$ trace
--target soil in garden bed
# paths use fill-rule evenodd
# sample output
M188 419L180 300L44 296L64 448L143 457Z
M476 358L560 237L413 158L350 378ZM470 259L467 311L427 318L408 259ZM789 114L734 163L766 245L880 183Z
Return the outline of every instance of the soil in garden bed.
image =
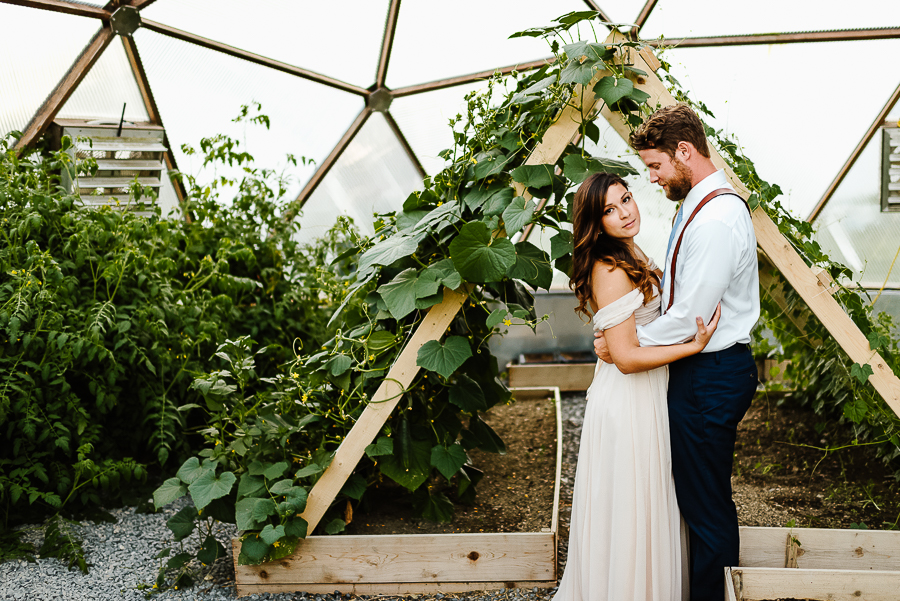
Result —
M505 442L508 452L504 455L474 450L468 452L472 464L484 471L484 477L478 485L474 505L455 504L456 510L452 523L435 523L416 517L407 492L387 478L367 490L363 503L354 511L352 521L344 531L348 534L402 534L500 532L538 532L551 525L556 464L556 413L552 397L544 399L527 399L492 408L482 417ZM444 492L455 502L454 488L449 488Z
M740 524L750 526L785 526L792 520L800 527L893 529L899 526L900 502L897 493L900 488L891 471L875 454L873 447L857 446L830 451L824 449L848 445L851 430L848 426L825 420L808 409L792 405L789 401L778 406L777 399L760 394L754 401L738 430L733 478L734 499L737 506Z

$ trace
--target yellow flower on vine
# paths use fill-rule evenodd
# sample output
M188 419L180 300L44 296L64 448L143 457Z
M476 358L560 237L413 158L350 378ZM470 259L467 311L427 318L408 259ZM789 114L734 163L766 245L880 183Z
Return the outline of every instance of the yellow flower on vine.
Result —
M510 319L508 318L507 318L503 320L503 324L506 326L510 326L512 323Z

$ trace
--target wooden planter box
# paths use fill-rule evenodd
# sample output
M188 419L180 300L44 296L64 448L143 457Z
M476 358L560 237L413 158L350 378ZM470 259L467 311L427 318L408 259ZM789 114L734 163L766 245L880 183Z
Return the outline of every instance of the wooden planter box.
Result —
M238 597L266 591L272 593L286 592L378 594L414 594L512 588L551 587L557 585L557 531L562 455L562 430L559 388L513 388L516 403L537 402L550 398L554 401L556 417L556 464L552 516L547 526L536 532L441 534L311 536L300 542L294 555L279 561L260 565L244 566L236 564L241 549L239 539L232 539Z
M507 363L510 388L549 386L547 385L558 387L560 391L575 391L586 390L591 384L596 366L596 361L590 362L555 363L547 362L533 362Z
M725 601L765 601L777 599L792 599L834 601L895 601L900 599L900 532L888 531L769 528L742 527L741 532L741 550L740 567L725 568Z

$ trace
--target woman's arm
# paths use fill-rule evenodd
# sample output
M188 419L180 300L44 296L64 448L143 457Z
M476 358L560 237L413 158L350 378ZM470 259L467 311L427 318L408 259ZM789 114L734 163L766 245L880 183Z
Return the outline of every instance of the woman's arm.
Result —
M707 327L701 318L697 318L698 335L689 342L667 346L640 347L637 336L635 320L633 315L623 322L604 331L611 358L620 371L627 374L650 370L703 351L718 323L719 309ZM595 299L600 307L605 307L635 288L623 270L617 269L610 271L607 266L595 267L592 279Z

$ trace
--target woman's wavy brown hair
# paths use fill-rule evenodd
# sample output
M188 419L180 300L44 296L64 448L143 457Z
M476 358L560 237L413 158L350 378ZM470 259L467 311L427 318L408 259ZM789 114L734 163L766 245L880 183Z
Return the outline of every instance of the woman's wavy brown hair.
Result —
M572 275L569 285L580 304L575 309L576 313L591 318L588 308L588 304L593 295L591 278L594 265L598 261L608 265L613 269L620 267L643 294L645 303L649 302L659 284L656 275L651 271L646 263L636 257L632 249L623 241L607 235L603 229L602 218L606 205L606 195L611 185L620 184L627 189L628 185L621 177L607 173L594 173L586 179L575 194L573 212L573 243L574 247Z

